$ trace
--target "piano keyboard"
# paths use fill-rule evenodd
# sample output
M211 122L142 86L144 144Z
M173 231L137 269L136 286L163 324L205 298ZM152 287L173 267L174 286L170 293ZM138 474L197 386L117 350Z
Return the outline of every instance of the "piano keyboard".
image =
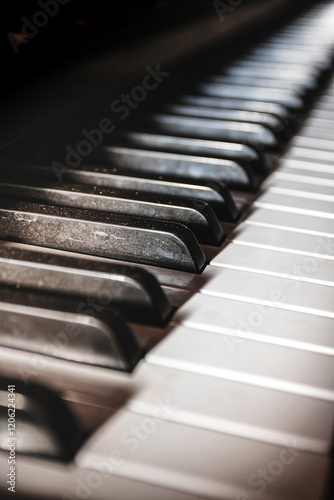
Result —
M60 170L61 180L47 161L21 161L4 170L0 184L1 374L1 492L6 498L14 493L21 499L168 500L329 500L334 420L334 286L334 165L334 80L331 76L334 52L334 4L319 2L225 64L218 62L186 80L186 89L168 90L166 101L142 110L100 145L77 166ZM16 427L8 426L13 415L7 402L15 402Z

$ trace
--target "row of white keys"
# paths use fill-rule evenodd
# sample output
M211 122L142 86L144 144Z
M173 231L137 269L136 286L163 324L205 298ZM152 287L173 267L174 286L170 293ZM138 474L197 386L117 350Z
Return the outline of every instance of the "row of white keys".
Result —
M20 483L25 485L25 493L34 493L37 499L52 492L62 498L83 498L94 491L100 499L116 498L122 500L139 497L168 500L222 499L250 498L257 488L266 486L259 471L267 468L270 481L281 468L287 469L280 480L262 496L266 499L283 499L281 488L295 499L313 499L318 497L328 464L324 456L328 446L328 435L333 427L333 408L330 402L292 393L195 373L191 371L156 366L153 358L153 363L144 363L132 376L136 391L127 408L118 412L84 447L71 467L26 457L18 457L18 467L20 471ZM107 377L107 370L77 366L73 363L49 358L43 366L43 377L58 384L55 374L61 371L70 389L86 387L89 393L95 386L101 393L112 392L113 388L129 385L125 375L112 373ZM311 476L302 488L289 485L294 474L301 475L304 467L309 468ZM19 367L29 373L29 355L21 352ZM298 421L294 418L295 412L303 410L303 418ZM318 427L314 428L313 417L319 414ZM48 481L39 482L41 473ZM0 455L0 462L5 468L4 457ZM3 349L11 356L10 349Z

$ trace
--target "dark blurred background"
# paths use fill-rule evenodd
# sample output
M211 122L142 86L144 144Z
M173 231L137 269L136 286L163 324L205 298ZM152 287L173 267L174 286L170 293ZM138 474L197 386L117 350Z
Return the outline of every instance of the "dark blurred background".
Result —
M19 83L16 79L24 75L25 80L31 74L44 69L58 60L63 59L77 51L85 50L97 40L103 40L103 37L113 38L115 45L132 41L137 37L149 36L155 28L160 30L172 23L182 22L186 18L197 15L201 11L213 8L211 1L195 0L127 0L122 2L95 0L59 0L62 4L54 0L17 0L7 2L2 13L1 54L4 72L4 84L11 84ZM59 10L54 16L47 13L55 10ZM40 22L40 27L36 26Z

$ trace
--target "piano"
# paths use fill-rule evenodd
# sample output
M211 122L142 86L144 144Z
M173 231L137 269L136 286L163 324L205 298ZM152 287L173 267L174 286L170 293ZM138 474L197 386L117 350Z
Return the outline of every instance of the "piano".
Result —
M2 498L57 500L331 500L332 448L334 421L334 139L334 2L310 2L225 0L209 2L132 2L111 10L103 3L52 1L30 5L6 28L8 87L3 93L0 223L0 395L1 407L0 453Z

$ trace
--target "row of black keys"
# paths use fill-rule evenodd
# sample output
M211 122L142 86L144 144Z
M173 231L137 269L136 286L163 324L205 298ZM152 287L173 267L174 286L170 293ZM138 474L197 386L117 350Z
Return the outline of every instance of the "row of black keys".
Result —
M332 54L328 47L319 47L319 54L307 54L307 43L294 49L298 64L284 62L293 49L284 45L283 39L254 49L216 75L203 77L207 82L188 85L194 95L174 94L170 98L174 103L159 105L158 109L139 114L122 130L112 135L109 145L98 146L88 158L76 168L54 168L42 165L12 165L1 173L0 231L3 239L105 257L140 264L157 266L199 274L205 268L206 258L199 244L220 246L225 236L219 221L236 222L240 214L230 190L256 191L263 175L267 173L266 152L279 149L293 131L301 115L317 90L324 75L332 66Z

